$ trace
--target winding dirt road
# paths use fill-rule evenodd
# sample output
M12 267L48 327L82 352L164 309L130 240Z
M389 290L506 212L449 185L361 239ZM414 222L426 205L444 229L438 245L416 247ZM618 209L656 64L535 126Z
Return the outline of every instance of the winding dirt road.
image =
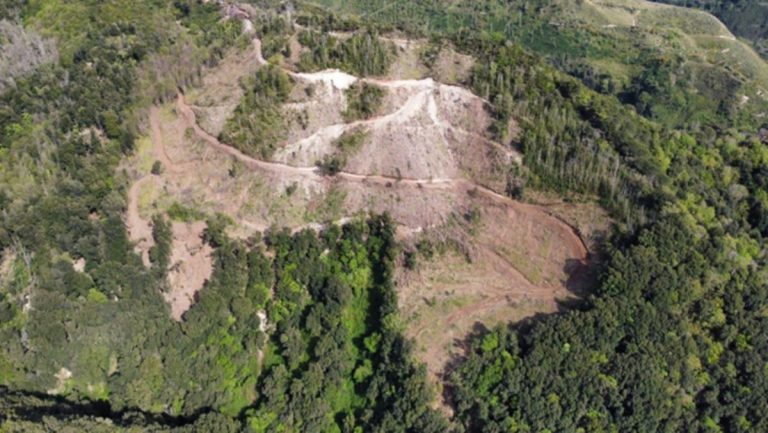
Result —
M194 108L187 103L183 93L179 93L175 103L176 112L185 127L190 128L197 137L217 152L221 152L239 161L246 167L286 177L298 177L317 183L328 183L336 181L396 188L410 188L453 192L456 197L469 195L487 200L507 213L521 215L521 220L509 220L516 223L522 220L533 221L542 226L542 230L553 232L568 254L582 265L588 264L590 258L587 246L576 229L544 206L519 202L471 180L458 177L416 178L358 173L342 171L332 176L325 175L315 166L292 165L288 163L263 160L247 155L229 144L222 142L199 125ZM392 113L360 121L325 127L315 133L331 135L335 128L345 130L358 126L400 120L418 113L425 113L433 121L424 128L436 127L472 136L505 151L511 150L479 134L456 127L438 117L435 96L436 92L446 90L432 80L401 80L391 81L363 78L362 81L388 88L409 88L418 90L405 103ZM414 333L419 338L426 329L447 330L459 321L483 316L486 312L508 304L529 301L552 301L554 288L534 283L507 258L497 253L493 260L507 263L503 266L518 284L516 291L489 289L486 296L474 303L458 308ZM148 174L133 183L129 189L126 222L131 238L135 243L145 265L150 266L148 251L154 243L151 224L139 215L139 201L141 188L149 183L162 182L161 176ZM181 173L195 169L196 161L174 161L166 150L159 108L154 106L149 113L154 158L162 163L167 173ZM359 79L335 70L314 74L302 74L286 70L293 78L318 81L337 88L347 87ZM444 367L440 360L444 358L445 344L432 344L426 358L434 360L432 366ZM259 39L253 39L254 55L263 65ZM264 225L240 220L244 226L256 230L268 229ZM448 92L467 92L474 98L479 98L468 90L449 85ZM298 230L305 228L322 229L322 224L311 223L291 229ZM192 302L188 302L173 315L178 321ZM262 330L266 330L266 315L262 314ZM578 274L581 268L577 268L570 273L571 278ZM173 311L175 301L168 299ZM260 364L264 354L259 352ZM312 135L300 141L313 139ZM335 223L341 224L347 220L343 219ZM246 188L240 194L247 194Z
M332 176L325 176L316 166L297 166L281 162L267 161L249 156L232 146L221 142L198 124L195 112L186 102L184 94L179 92L176 102L176 111L186 125L201 139L212 147L242 162L247 167L286 176L298 176L318 182L328 182L335 180L400 188L413 188L456 191L483 196L497 204L508 207L537 219L562 233L568 249L578 259L586 262L588 258L588 248L576 230L566 222L540 206L516 201L491 189L464 178L432 178L424 179L357 173L342 171ZM366 82L386 87L416 87L423 89L392 114L342 125L346 128L373 122L381 122L408 115L410 111L426 107L431 117L435 117L429 93L435 90L436 83L431 80L404 80L388 81L365 78ZM146 250L152 245L151 225L140 217L138 209L139 192L142 185L151 180L156 180L157 176L147 175L133 184L128 193L128 207L127 224L132 238L138 242L145 264L149 264ZM155 158L163 163L164 169L174 173L181 172L193 166L195 161L174 162L167 153L163 141L158 108L153 106L150 113L150 122ZM331 74L333 85L348 86L358 78L336 71L314 74L302 74L286 70L290 74L301 79L324 79ZM253 39L254 54L260 63L266 63L261 55L260 40ZM436 121L436 126L445 127L444 122ZM457 87L451 91L470 92ZM449 124L451 129L463 132Z
M324 176L316 166L296 166L284 163L261 160L247 155L230 145L223 143L199 126L194 111L186 102L183 94L179 93L176 103L177 112L184 120L188 127L192 128L196 135L215 148L239 160L246 166L288 176L298 176L312 178L319 182L335 179L366 184L375 184L396 187L411 187L431 189L463 191L469 193L482 195L499 204L513 208L515 211L530 214L534 214L534 218L542 218L548 221L549 225L559 227L565 236L570 251L574 251L574 256L586 261L588 257L588 248L574 228L559 218L552 215L546 210L537 205L523 203L513 200L486 187L463 178L416 179L382 175L371 175L341 171L333 176Z

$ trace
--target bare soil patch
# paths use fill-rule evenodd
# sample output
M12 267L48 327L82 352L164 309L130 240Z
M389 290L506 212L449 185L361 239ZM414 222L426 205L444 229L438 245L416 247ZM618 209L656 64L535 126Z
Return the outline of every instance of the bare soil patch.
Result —
M210 277L212 272L212 248L203 241L202 234L207 225L203 222L186 223L180 222L172 222L172 229L173 239L168 277L169 291L163 295L170 306L172 318L178 321L182 320L182 316L191 306L194 302L196 294L204 285Z
M143 263L146 267L150 267L149 250L154 244L151 225L148 220L141 217L139 210L139 196L143 185L147 183L156 181L155 176L146 176L132 184L128 192L128 207L126 215L126 224L130 240L135 244L135 251L141 255Z
M490 120L486 101L463 88L425 79L404 79L397 77L365 80L386 90L386 99L376 117L346 124L341 115L346 103L344 92L357 78L334 70L307 75L289 72L298 84L285 109L286 115L306 115L303 127L292 121L283 147L268 162L246 155L215 137L226 111L215 107L235 104L242 95L238 86L229 87L240 73L220 71L217 67L204 78L204 87L190 96L180 95L175 103L150 111L151 141L132 161L138 181L130 188L127 221L132 239L143 253L151 246L151 228L142 214L142 207L163 213L174 201L209 214L222 213L235 220L231 235L245 237L275 225L293 228L318 227L329 221L341 221L370 212L389 212L398 225L398 235L407 243L419 237L451 237L464 255L449 253L422 263L417 271L400 271L398 278L403 316L407 322L407 334L416 340L420 358L426 362L432 378L439 379L451 359L462 354L458 344L478 322L486 326L558 310L560 301L577 298L589 283L584 270L590 259L589 249L573 226L590 217L568 218L578 210L552 203L542 205L522 203L502 195L507 168L521 159L515 150L485 136ZM210 274L210 250L200 243L201 226L174 224L173 265L169 278L172 287L166 298L171 304L173 317L179 321ZM350 128L366 128L366 138L339 173L326 177L314 165L316 160L334 150L334 141ZM167 168L157 176L147 174L144 162L148 156L161 162ZM242 68L246 70L263 62L257 41ZM140 190L151 183L156 194L142 204ZM452 65L462 70L471 67L467 60L453 58ZM455 224L469 212L476 222Z
M444 47L438 53L434 64L432 67L432 73L436 80L449 84L459 84L467 82L471 74L472 69L475 63L473 57L459 53L450 47Z
M296 166L309 166L335 152L334 143L343 133L362 127L366 132L366 138L359 150L348 158L345 171L352 173L367 173L398 178L419 179L456 177L463 173L487 184L491 176L499 176L499 167L521 158L513 148L496 143L485 135L491 121L485 101L460 87L443 85L431 79L390 81L377 79L363 79L367 82L384 88L386 95L378 116L360 121L343 123L341 114L346 102L343 92L356 78L336 71L329 71L315 74L294 74L295 78L311 83L316 90L312 99L286 105L295 114L302 112L307 113L303 128L293 128L287 143L272 156L274 161Z
M432 260L422 260L416 271L399 270L398 282L402 314L407 323L408 335L415 338L419 354L433 377L440 377L451 358L462 350L456 343L469 333L477 322L489 327L497 323L513 321L537 313L548 313L557 311L559 301L578 298L590 283L583 271L590 259L589 253L580 239L568 225L536 206L520 204L487 203L487 199L479 198L471 202L480 213L478 222L470 228L455 224L446 224L422 234L422 238L438 243L449 241L458 244L461 254L453 248L447 253L435 256Z
M0 288L4 286L11 278L11 272L13 268L13 265L16 259L16 254L15 249L7 248L0 255Z
M416 40L397 38L386 38L382 38L392 43L395 47L397 52L396 57L387 74L384 78L391 79L422 79L429 76L429 70L423 62L421 58L421 52L427 44L427 40Z

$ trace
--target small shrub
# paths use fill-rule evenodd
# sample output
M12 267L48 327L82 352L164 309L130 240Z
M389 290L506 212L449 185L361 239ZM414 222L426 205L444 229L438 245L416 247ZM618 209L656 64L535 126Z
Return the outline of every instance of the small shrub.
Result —
M169 208L167 212L168 216L171 220L185 222L189 222L197 220L203 220L205 216L202 212L185 206L175 201Z
M363 82L357 82L346 91L347 101L347 108L342 114L346 121L364 120L373 117L381 106L385 93L383 89L375 85Z
M417 250L421 255L427 259L431 259L434 255L435 251L435 247L431 241L427 239L420 239L416 245Z
M287 187L286 188L285 192L288 197L292 196L296 191L298 187L298 186L297 182L293 182Z
M405 251L404 254L404 262L403 262L406 269L410 270L414 270L416 269L418 264L417 255L415 251Z
M316 165L320 170L322 174L328 176L332 176L338 174L343 168L346 162L343 158L338 155L325 155L322 160L316 162Z
M155 175L159 175L163 173L163 167L162 163L158 160L155 160L153 164L151 170L151 174Z

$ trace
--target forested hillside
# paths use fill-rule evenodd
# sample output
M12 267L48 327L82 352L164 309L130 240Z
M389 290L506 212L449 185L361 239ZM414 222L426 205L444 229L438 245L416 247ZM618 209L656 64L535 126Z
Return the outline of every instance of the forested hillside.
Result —
M659 2L694 8L698 8L713 14L725 23L733 33L754 43L759 53L764 57L768 56L768 6L764 2L753 0L740 0L736 1L730 0L663 0Z
M599 0L589 1L533 0L514 2L491 0L452 2L446 6L442 2L378 1L346 1L322 0L318 3L371 20L424 36L435 35L463 38L481 31L501 40L509 40L543 57L558 68L581 79L584 84L601 93L613 95L660 123L676 128L687 124L716 123L740 124L753 118L768 93L768 70L765 63L747 45L735 40L728 30L713 17L696 10L672 7L642 0Z
M0 0L0 409L0 431L207 432L768 432L768 277L765 239L768 234L768 132L765 63L717 28L704 35L689 31L689 11L670 13L642 2L478 1L319 1L323 5L250 2L233 11L211 1ZM303 118L285 119L277 108L297 93L310 99L316 88L296 86L300 74L332 68L364 77L385 75L399 53L392 43L407 38L425 40L425 64L445 45L474 60L460 84L481 98L491 116L487 133L478 137L522 153L520 161L505 165L506 191L473 185L464 195L492 195L496 201L526 199L529 190L599 202L616 224L591 265L598 276L576 307L489 329L480 326L464 339L465 355L452 360L441 390L430 383L405 334L394 276L398 267L416 268L433 257L432 244L401 245L391 216L370 214L293 230L276 225L247 237L234 236L231 216L173 205L153 216L146 263L125 228L131 181L128 160L142 154L149 110L176 100L169 112L188 121L183 96L212 82L207 73L229 57L258 47L270 61L238 83L243 92L217 138L188 126L180 135L201 135L219 148L232 144L229 177L249 168L240 159L264 165ZM201 243L211 251L212 272L181 321L172 320L164 296L168 291L174 224L204 220ZM384 103L384 88L363 82L345 88L344 121L361 123L375 117ZM318 177L329 182L347 173L342 169L367 136L357 129L337 137L334 158L318 161ZM398 175L377 177L384 188L427 189L433 183ZM456 219L474 231L481 212L473 207ZM152 180L175 167L150 158ZM452 410L434 409L438 389ZM299 186L289 183L279 194L292 198ZM725 48L736 56L714 60L712 54ZM759 32L746 24L743 31L759 39ZM622 30L613 20L633 19ZM298 73L285 67L293 56Z

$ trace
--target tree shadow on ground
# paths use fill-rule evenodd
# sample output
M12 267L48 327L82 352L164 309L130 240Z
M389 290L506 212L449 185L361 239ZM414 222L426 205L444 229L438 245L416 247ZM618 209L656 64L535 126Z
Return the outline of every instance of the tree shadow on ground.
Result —
M154 413L143 411L137 408L129 408L116 410L106 401L88 401L76 402L61 396L54 396L40 392L26 391L14 391L0 386L0 422L7 416L20 420L38 423L42 422L48 417L64 421L87 417L101 418L108 419L116 425L122 427L147 427L151 426L174 427L179 427L192 424L201 416L214 410L208 407L200 408L190 415L182 416L176 416L160 413Z

